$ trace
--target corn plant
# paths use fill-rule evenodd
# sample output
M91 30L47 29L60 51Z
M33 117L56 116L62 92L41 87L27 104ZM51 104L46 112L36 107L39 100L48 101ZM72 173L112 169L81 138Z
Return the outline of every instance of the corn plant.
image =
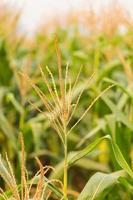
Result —
M133 173L131 169L128 165L115 141L112 140L110 136L106 136L96 140L96 141L74 155L68 158L68 137L70 133L71 135L72 130L76 127L85 116L95 103L100 97L104 98L104 94L111 88L114 86L117 86L117 83L111 85L104 90L100 93L98 95L87 108L78 120L71 127L71 120L73 115L76 111L76 109L79 105L80 99L84 91L93 78L94 74L86 81L85 86L81 91L78 97L75 102L72 101L73 93L77 83L80 75L81 69L80 69L75 81L74 85L72 87L68 74L68 64L66 67L65 74L65 78L63 78L63 71L61 61L61 53L57 43L57 38L55 42L55 46L58 62L59 87L59 91L58 89L53 74L48 66L46 66L46 71L50 77L52 82L52 86L50 83L46 75L41 67L39 67L43 80L47 87L49 93L51 97L51 101L48 100L46 94L42 92L42 91L30 78L26 73L20 73L30 84L34 89L42 101L44 105L47 112L45 112L38 107L33 103L29 101L32 106L41 113L45 115L49 120L52 126L58 134L63 146L64 150L64 160L63 191L63 195L62 199L67 200L68 198L68 182L67 184L68 176L68 168L76 162L85 156L90 152L103 140L109 140L111 143L115 158L120 166L133 178ZM99 180L100 182L101 176L103 179L103 183L98 182L97 187L102 184L104 185L104 179L109 181L109 185L114 183L119 177L123 175L123 171L119 171L109 175L101 174L97 174ZM90 198L87 191L89 186L90 181L86 186L82 193L79 195L78 199L93 199L99 191L95 193ZM104 186L100 189L103 190ZM95 190L99 190L98 188Z
M56 180L51 180L49 181L45 176L45 175L50 169L54 169L52 167L48 166L43 167L41 163L37 157L36 160L40 169L35 175L32 179L28 179L28 173L25 167L25 157L26 159L25 152L24 142L23 140L22 133L21 136L21 180L21 184L18 185L14 174L13 169L7 155L6 156L6 163L0 156L0 174L2 178L3 178L8 189L5 193L1 187L0 189L1 193L0 194L0 199L3 200L27 200L31 199L36 200L44 199L44 195L46 200L47 199L49 198L51 194L50 190L55 192L57 196L59 196L60 197L62 195L60 190L53 185L52 182L58 182L60 185L60 182ZM47 187L49 188L49 192L45 192Z

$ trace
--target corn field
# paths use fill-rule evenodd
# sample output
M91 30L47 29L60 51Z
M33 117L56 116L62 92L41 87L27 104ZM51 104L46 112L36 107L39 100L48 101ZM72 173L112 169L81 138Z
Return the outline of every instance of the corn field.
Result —
M20 14L1 4L0 11L0 200L93 200L133 200L133 194L133 79L133 22L129 14L120 6L111 6L105 9L102 13L96 14L92 9L79 10L68 15L60 17L64 20L53 18L46 24L41 24L38 30L33 37L29 38L18 30Z

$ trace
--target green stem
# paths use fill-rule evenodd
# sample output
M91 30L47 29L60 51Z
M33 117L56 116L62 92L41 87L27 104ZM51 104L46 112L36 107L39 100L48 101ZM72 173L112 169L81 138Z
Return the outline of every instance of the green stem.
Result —
M65 138L64 151L64 200L67 200L67 133L65 130Z

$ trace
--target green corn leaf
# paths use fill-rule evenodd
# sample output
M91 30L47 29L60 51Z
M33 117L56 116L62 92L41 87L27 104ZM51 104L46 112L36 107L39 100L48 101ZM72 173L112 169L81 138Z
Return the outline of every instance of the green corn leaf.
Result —
M21 114L25 113L24 112L24 109L23 108L20 104L15 98L14 94L12 93L8 93L7 96L7 100L12 103L15 109Z
M6 46L6 41L4 39L0 39L0 86L9 86L12 78L13 74L10 64L8 56L8 52Z
M128 88L125 87L121 84L113 80L108 78L104 78L103 82L104 81L112 84L116 84L117 86L118 87L126 94L131 98L133 98L133 96L129 88L127 87Z
M97 139L92 143L87 146L87 147L75 154L75 156L74 156L69 160L68 161L68 166L70 166L74 164L74 163L87 155L89 154L87 153L90 153L101 141L110 137L109 135L102 137Z
M102 79L110 74L108 73L110 73L115 69L113 68L117 69L115 68L120 66L120 61L119 60L115 60L111 62L107 64L108 65L104 67L102 71L101 71L97 77L96 83L98 84L101 80L104 80Z
M68 160L68 167L72 166L75 162L76 162L90 153L102 140L107 139L110 141L111 141L111 143L114 154L116 160L122 169L124 169L133 179L133 172L123 156L118 146L112 139L108 134L107 136L105 136L95 140L94 142L90 144L82 150L75 154L72 158Z
M122 168L123 169L133 178L133 172L126 161L121 152L118 146L115 142L114 143L112 139L111 142L114 154L115 158L118 163Z
M11 142L15 150L16 150L16 140L13 127L12 126L7 119L3 113L4 112L0 112L0 128L5 135Z
M125 175L124 170L121 170L116 172L108 174L107 174L99 172L93 175L87 183L84 188L81 192L78 198L78 200L93 200L97 197L107 188L116 183L119 178L120 177Z
M130 129L133 130L133 124L129 121L128 116L127 116L120 110L118 108L108 97L104 95L104 96L101 97L104 102L105 102L112 112L114 115L115 113L116 119L116 120L121 122L122 123Z

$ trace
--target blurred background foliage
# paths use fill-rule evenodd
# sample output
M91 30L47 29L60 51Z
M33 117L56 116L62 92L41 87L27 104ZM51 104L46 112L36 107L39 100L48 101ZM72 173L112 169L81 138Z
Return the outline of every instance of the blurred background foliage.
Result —
M126 160L133 168L133 139L132 135L133 131L133 58L133 30L131 17L118 6L108 8L98 15L91 10L83 10L73 13L68 16L62 16L63 20L53 19L47 24L40 26L37 33L31 38L27 38L24 34L19 33L18 21L20 16L16 13L6 7L2 6L0 8L0 151L3 157L7 153L14 167L17 178L19 183L20 161L21 159L20 154L19 133L23 132L27 157L27 166L31 176L36 170L36 165L33 158L37 155L44 165L51 165L55 167L56 171L50 174L49 177L62 178L63 170L62 161L63 163L63 150L60 144L60 140L55 132L50 126L50 124L44 116L36 110L35 105L45 111L43 104L35 92L26 81L24 77L19 74L20 70L26 72L32 79L47 95L50 101L50 97L40 73L38 66L41 65L43 69L48 65L53 73L58 85L57 64L57 60L54 45L55 36L58 37L59 45L61 49L63 69L69 63L69 76L72 86L81 66L83 67L80 76L79 81L75 89L73 99L75 99L83 88L87 79L95 72L95 76L84 93L77 110L74 115L71 124L77 120L100 91L101 91L111 83L116 83L118 84L96 103L87 115L82 121L73 131L69 137L68 145L70 154L84 147L96 138L109 134L116 141ZM104 140L91 154L77 162L69 171L69 188L80 191L92 174L97 171L110 172L120 169L113 156L112 150L109 144ZM133 182L129 179L121 179L119 186L115 185L108 189L114 193L104 194L106 199L112 200L123 199L133 199L132 192ZM35 106L30 105L29 101L33 102Z

